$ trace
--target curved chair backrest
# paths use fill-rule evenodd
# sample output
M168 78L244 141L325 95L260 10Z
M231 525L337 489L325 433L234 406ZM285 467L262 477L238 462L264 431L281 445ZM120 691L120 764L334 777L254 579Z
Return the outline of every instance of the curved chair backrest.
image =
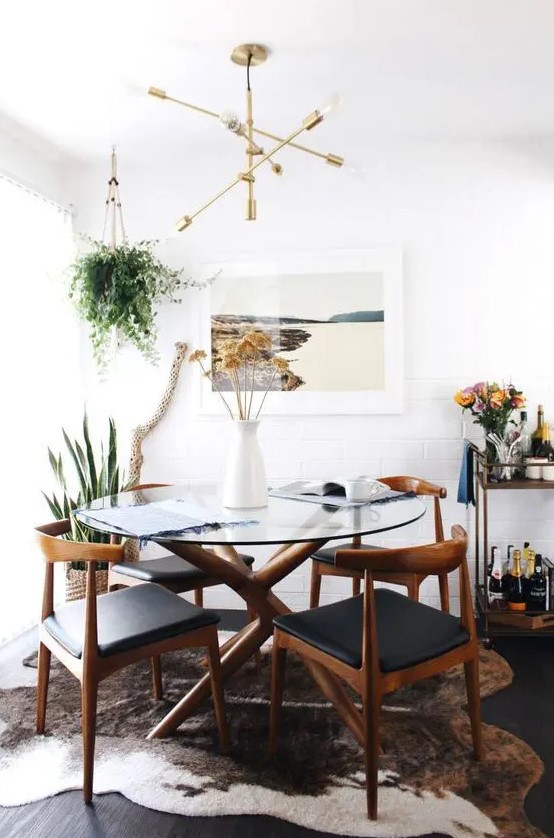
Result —
M42 609L42 621L54 613L54 562L88 562L87 573L86 601L87 615L94 615L91 624L96 625L96 586L95 565L99 562L106 562L113 563L122 561L124 556L124 548L118 544L108 544L70 541L59 537L71 532L71 524L67 519L36 527L38 543L46 564Z
M467 534L461 526L456 525L452 527L452 539L445 541L422 545L415 545L384 550L374 549L336 549L335 562L336 566L370 572L392 572L411 573L419 575L438 575L451 572L460 567L465 560L467 551Z
M429 496L434 498L434 510L435 540L438 542L444 540L444 534L442 518L440 506L440 500L447 497L447 489L420 478L400 475L402 476L391 476L379 478L380 481L386 484L395 491L406 492L412 492L416 495L425 496Z

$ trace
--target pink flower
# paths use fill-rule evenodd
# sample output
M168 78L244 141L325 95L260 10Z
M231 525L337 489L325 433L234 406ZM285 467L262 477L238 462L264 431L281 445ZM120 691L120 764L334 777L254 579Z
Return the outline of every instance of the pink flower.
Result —
M485 404L481 401L476 401L473 406L473 412L477 413L481 413L485 408Z

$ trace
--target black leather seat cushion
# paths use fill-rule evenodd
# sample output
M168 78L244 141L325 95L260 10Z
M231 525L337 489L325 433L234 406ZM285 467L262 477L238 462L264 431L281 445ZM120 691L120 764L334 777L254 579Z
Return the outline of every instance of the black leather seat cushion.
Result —
M377 630L380 665L382 672L389 672L405 668L436 657L468 642L469 636L458 618L412 600L396 592L386 589L377 589L375 593ZM274 618L274 624L284 631L329 654L355 668L360 668L362 663L362 624L363 595L306 611Z
M199 569L187 561L174 555L171 555L157 559L135 562L125 562L112 565L112 571L118 573L147 582L152 582L161 584L182 582L186 584L193 582L201 582L209 578L209 574ZM249 568L254 564L254 557L240 554L242 559Z
M328 564L334 565L335 561L335 554L337 550L342 548L355 549L386 549L365 543L360 544L344 543L340 543L329 547L325 547L317 551L312 555L312 559Z
M99 596L97 602L98 647L100 656L105 657L133 649L146 644L166 639L219 622L219 617L216 613L202 609L188 602L179 596L158 585L144 584ZM60 642L68 652L78 659L82 656L85 625L85 599L58 608L43 624L50 635Z

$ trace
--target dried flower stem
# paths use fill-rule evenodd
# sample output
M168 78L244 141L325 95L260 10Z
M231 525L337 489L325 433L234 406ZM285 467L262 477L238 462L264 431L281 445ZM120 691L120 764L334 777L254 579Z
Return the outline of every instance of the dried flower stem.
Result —
M276 368L273 373L272 377L265 391L260 404L257 412L255 418L257 420L269 391L277 374L278 370Z
M217 385L210 371L205 369L200 359L198 362L204 375L207 377L218 394L225 406L232 419L233 417L232 410Z

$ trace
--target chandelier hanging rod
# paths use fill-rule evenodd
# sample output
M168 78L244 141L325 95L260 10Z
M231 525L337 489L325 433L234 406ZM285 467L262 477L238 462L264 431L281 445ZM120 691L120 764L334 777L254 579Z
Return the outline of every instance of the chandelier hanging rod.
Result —
M197 216L242 181L249 183L253 183L252 173L261 165L294 139L303 132L311 130L323 120L324 116L319 111L315 110L304 119L302 125L285 138L279 141L277 145L265 154L244 172L240 172L234 180L191 215L185 215L180 218L176 225L177 230L181 232L187 228Z
M221 114L184 101L168 95L165 91L156 87L149 87L148 94L154 97L173 102L192 110L208 115L217 119L221 119ZM330 153L326 154L297 143L290 142L286 143L291 147L322 159L328 164L339 168L344 164L344 160L341 156ZM283 138L252 125L252 131L255 133L278 142L282 142Z

